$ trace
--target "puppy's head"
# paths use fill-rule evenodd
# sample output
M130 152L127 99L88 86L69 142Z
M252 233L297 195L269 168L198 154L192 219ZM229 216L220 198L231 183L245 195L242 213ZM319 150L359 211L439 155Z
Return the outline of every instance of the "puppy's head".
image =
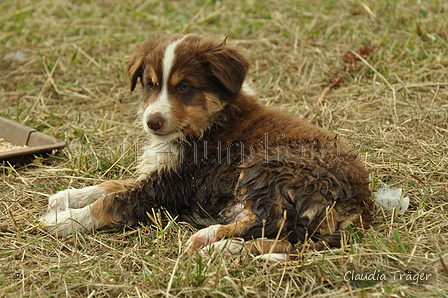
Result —
M139 79L143 87L143 112L142 119L145 130L151 134L166 140L171 140L183 135L199 135L213 124L217 116L227 104L235 99L241 90L249 65L248 61L234 49L226 47L224 42L220 42L210 38L192 34L187 35L176 35L141 44L128 59L126 63L126 69L130 80L132 92L135 88Z

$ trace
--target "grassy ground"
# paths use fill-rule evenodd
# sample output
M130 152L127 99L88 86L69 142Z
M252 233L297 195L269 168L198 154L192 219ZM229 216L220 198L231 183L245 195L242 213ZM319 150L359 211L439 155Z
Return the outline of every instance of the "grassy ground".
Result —
M369 0L313 1L236 1L125 1L11 0L0 3L0 115L39 129L45 133L65 140L69 146L53 158L37 159L31 164L20 167L2 166L0 186L0 297L138 297L161 296L199 297L347 297L447 297L448 289L448 43L448 3L442 0L408 1ZM410 209L402 215L379 211L370 230L346 233L353 241L341 248L320 252L303 252L300 262L268 263L247 257L203 259L185 250L184 245L193 230L154 213L152 223L138 228L71 236L59 240L47 234L39 227L37 220L45 209L48 196L63 188L89 186L105 180L131 176L138 151L138 139L143 136L135 122L138 93L130 94L122 62L136 44L148 38L179 32L194 32L228 38L228 44L239 47L250 59L252 66L248 79L258 92L263 103L277 106L299 116L308 111L331 80L342 74L345 66L342 56L367 44L373 51L356 64L343 83L326 94L324 103L312 109L308 120L340 134L359 149L371 173L372 190L382 186L400 187L411 200ZM360 282L360 274L374 273L373 280ZM421 273L427 274L428 279L406 280Z

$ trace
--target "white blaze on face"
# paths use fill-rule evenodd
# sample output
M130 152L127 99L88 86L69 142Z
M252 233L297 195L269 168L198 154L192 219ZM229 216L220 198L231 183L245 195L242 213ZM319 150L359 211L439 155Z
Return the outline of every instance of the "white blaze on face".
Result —
M172 107L169 101L168 90L168 83L171 72L172 67L174 63L176 57L175 50L177 46L183 39L181 39L173 42L166 47L163 58L162 63L163 69L163 73L161 86L162 88L161 92L156 100L145 108L142 119L143 123L143 126L148 133L151 133L151 129L147 126L147 122L150 116L157 113L166 120L168 127L170 123L170 116Z
M175 132L169 135L158 135L152 134L152 130L148 127L147 122L150 116L157 113L166 120L166 125L170 126L171 120L171 111L172 107L169 100L168 91L168 85L170 74L176 58L175 49L182 39L173 42L166 47L162 62L163 71L161 84L162 89L156 100L145 108L142 119L144 129L150 134L151 144L145 146L144 151L140 159L140 164L138 168L140 175L139 179L145 179L149 174L163 170L169 170L173 169L178 165L179 155L179 144L171 141L181 138L181 132Z

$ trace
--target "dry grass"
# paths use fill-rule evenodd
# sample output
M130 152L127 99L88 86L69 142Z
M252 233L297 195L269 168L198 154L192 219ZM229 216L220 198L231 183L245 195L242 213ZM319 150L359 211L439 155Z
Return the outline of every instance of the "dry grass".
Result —
M2 166L0 188L0 297L138 297L161 296L202 297L303 297L308 296L331 297L447 297L448 289L448 43L448 2L439 0L415 1L368 0L364 1L236 1L119 1L18 0L1 2L0 8L0 115L33 127L66 141L70 145L54 158L35 160L32 164L21 167ZM176 32L194 32L222 37L229 35L228 43L242 49L252 62L249 80L261 95L263 103L278 106L299 116L313 106L323 89L344 68L343 55L368 43L373 50L343 84L327 93L324 102L313 110L308 119L345 137L360 150L371 172L372 190L384 185L402 188L411 199L410 209L401 216L378 211L374 225L370 230L347 232L352 244L323 252L304 252L300 261L267 264L249 257L202 259L185 251L184 245L192 230L156 214L151 224L138 228L71 236L60 240L48 235L38 226L37 219L45 210L48 195L66 187L81 187L107 180L131 176L141 132L134 122L138 94L129 94L122 62L137 43L151 37ZM379 272L388 279L377 281L346 281L346 272ZM429 280L415 283L397 280L396 271L433 274Z

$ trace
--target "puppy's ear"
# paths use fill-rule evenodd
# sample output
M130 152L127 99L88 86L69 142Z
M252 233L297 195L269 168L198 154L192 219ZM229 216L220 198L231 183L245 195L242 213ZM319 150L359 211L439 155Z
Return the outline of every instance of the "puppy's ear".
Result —
M134 52L130 55L126 61L125 66L130 82L130 89L131 93L135 88L139 77L141 80L145 69L144 60L149 53L153 50L156 45L156 41L148 41L139 45Z
M215 76L228 91L235 95L240 91L245 79L249 66L248 60L236 50L225 46L225 41L210 51L206 53L206 59L209 65L212 75Z

